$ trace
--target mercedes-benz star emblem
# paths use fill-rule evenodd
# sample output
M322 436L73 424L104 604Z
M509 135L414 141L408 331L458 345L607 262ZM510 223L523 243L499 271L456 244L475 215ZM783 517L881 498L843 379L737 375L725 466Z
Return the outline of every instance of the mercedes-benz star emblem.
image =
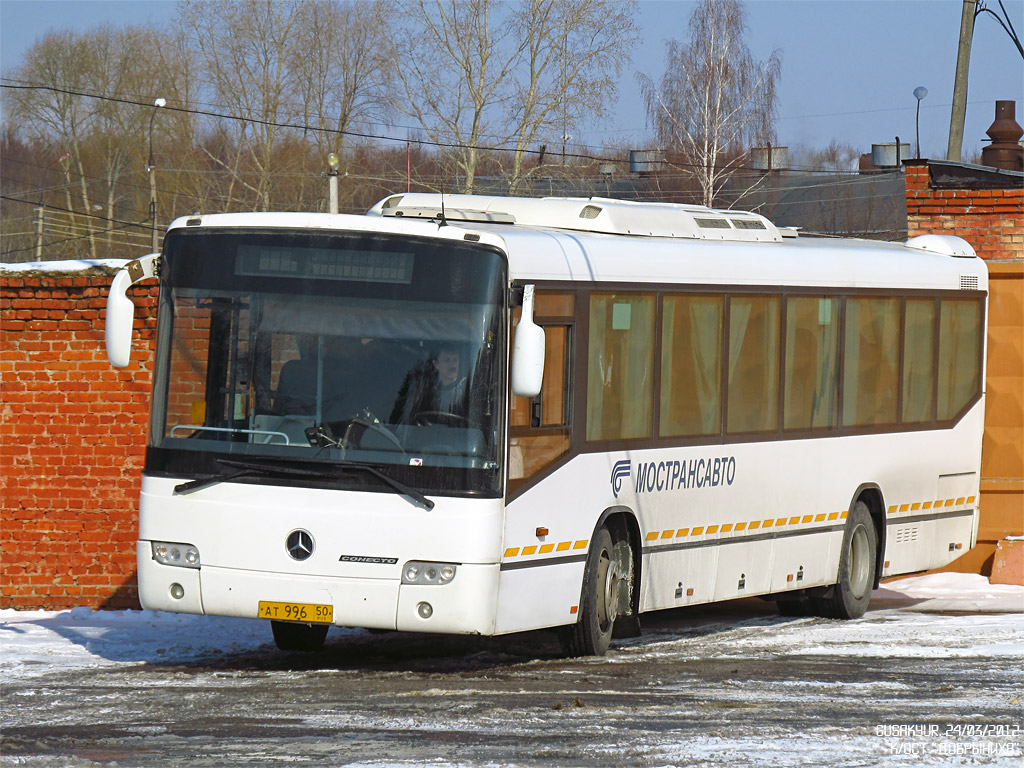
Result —
M286 540L286 549L288 553L293 559L301 561L308 559L312 555L314 548L314 543L311 534L304 530L298 529L289 534Z

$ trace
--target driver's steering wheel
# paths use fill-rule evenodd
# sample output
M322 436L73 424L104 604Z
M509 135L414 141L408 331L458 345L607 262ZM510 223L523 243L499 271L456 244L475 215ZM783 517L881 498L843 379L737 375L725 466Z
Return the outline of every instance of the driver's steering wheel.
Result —
M420 411L415 414L413 418L413 423L418 426L441 425L453 427L459 427L468 425L468 419L460 415L446 411Z

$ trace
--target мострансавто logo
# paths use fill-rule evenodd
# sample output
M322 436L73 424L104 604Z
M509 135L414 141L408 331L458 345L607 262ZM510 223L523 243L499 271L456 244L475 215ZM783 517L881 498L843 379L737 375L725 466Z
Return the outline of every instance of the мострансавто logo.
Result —
M615 463L612 469L611 480L613 495L617 498L622 485L622 479L631 477L631 462L628 460L622 460Z
M737 466L736 457L725 457L643 462L638 463L634 475L631 460L620 460L613 465L610 479L613 494L617 499L622 488L623 479L635 478L634 491L639 494L660 491L667 491L732 485L735 479Z

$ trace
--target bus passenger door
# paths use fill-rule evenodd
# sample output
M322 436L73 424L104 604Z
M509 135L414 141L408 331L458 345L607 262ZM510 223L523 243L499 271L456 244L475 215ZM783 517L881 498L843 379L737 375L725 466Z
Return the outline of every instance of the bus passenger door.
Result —
M510 396L510 430L507 497L511 500L554 468L558 460L568 454L570 449L571 385L571 360L573 341L575 295L570 292L537 290L535 297L535 321L545 331L545 362L543 384L540 394L532 398ZM513 318L513 327L518 321L520 312L516 309Z

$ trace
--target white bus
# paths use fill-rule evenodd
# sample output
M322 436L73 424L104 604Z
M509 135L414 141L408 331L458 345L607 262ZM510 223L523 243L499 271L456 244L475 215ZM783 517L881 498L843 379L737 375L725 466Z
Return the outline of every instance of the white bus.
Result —
M862 615L880 578L943 566L976 543L983 413L987 271L968 243L953 236L922 236L901 244L797 236L758 215L693 206L590 199L409 195L386 197L365 216L291 213L196 214L169 227L161 252L130 263L114 278L107 315L108 355L115 366L128 364L133 308L125 290L136 281L157 277L161 284L150 431L140 501L138 575L140 600L147 609L268 619L281 649L317 649L331 624L389 630L490 635L558 627L566 654L604 654L612 637L639 634L641 612L753 596L776 601L782 613L852 618Z

